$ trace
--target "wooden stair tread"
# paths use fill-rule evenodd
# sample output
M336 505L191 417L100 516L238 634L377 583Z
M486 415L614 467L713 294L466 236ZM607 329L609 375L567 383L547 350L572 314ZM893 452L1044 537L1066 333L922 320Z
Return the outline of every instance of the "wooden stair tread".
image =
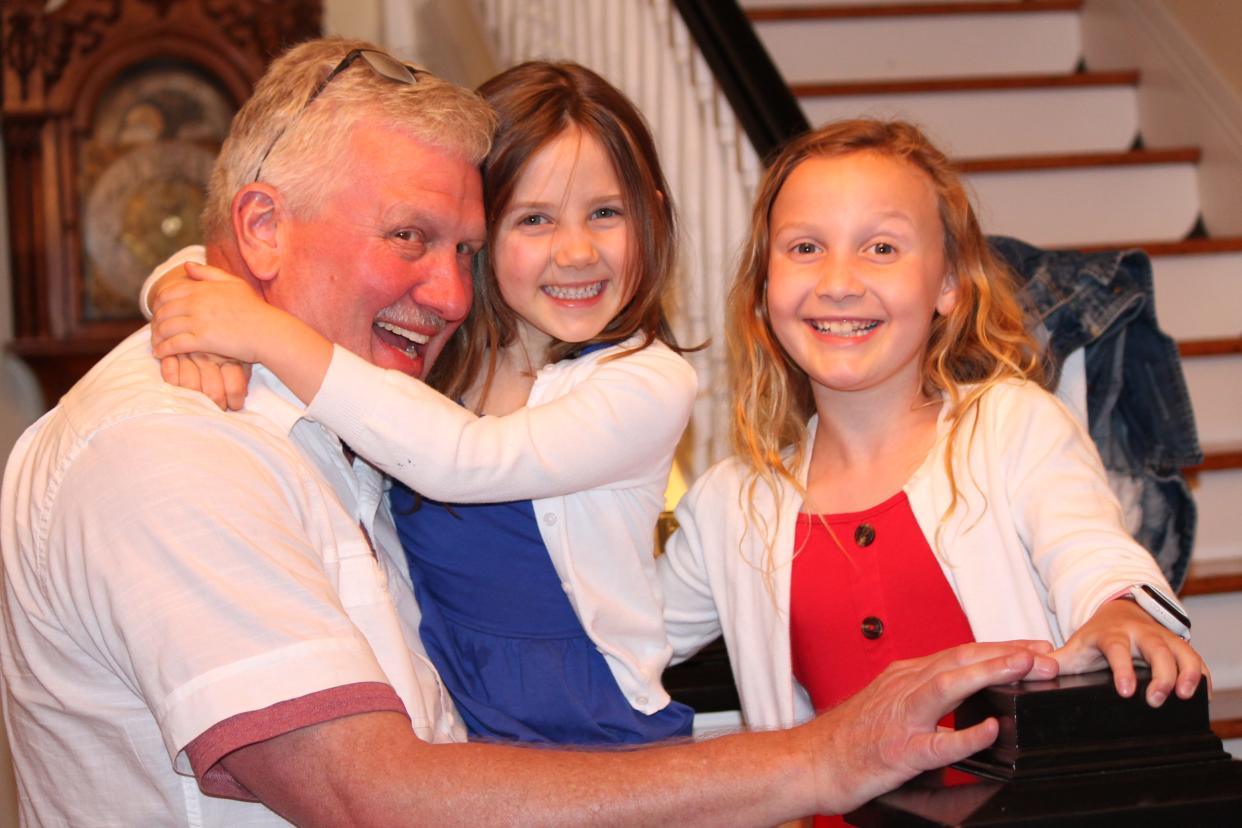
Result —
M1227 448L1223 446L1204 450L1204 458L1202 462L1194 466L1190 466L1183 469L1184 474L1191 475L1206 471L1217 471L1242 469L1242 447L1231 446Z
M966 173L980 173L1031 170L1070 169L1092 167L1137 166L1179 163L1198 164L1202 152L1197 148L1173 148L1153 150L1134 150L1123 152L1107 152L1005 157L973 159L958 159L955 163L959 171Z
M1228 355L1242 353L1242 336L1233 337L1181 340L1177 343L1180 357L1187 358Z
M1220 559L1192 560L1186 580L1179 593L1182 597L1194 595L1217 594L1229 592L1242 591L1242 558L1218 558ZM1240 700L1238 713L1242 716L1242 700Z
M1111 72L1082 72L1065 74L1013 75L1004 76L909 79L831 83L790 83L790 88L797 97L809 97L936 92L957 92L1017 90L1114 86L1134 86L1139 82L1140 73L1136 71L1115 71Z
M1216 253L1242 252L1242 235L1216 238L1193 238L1175 242L1155 241L1134 241L1092 245L1078 245L1071 248L1076 251L1089 253L1119 250L1140 249L1152 257L1165 256L1198 255Z
M1242 738L1242 688L1233 688L1226 690L1215 689L1210 704L1210 719L1213 732L1221 739L1231 739Z
M1020 2L1001 0L958 0L960 2L888 4L872 4L862 3L845 6L780 6L745 10L747 17L753 22L819 19L847 19L851 18L1016 13L1022 14L1079 11L1082 6L1081 0L1024 0Z

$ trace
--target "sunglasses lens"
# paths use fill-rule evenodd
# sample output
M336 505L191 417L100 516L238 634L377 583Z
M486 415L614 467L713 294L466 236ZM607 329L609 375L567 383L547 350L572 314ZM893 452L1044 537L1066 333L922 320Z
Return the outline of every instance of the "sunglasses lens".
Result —
M361 52L361 56L376 73L391 80L402 83L413 83L417 81L413 72L406 66L387 54L380 52L367 50Z

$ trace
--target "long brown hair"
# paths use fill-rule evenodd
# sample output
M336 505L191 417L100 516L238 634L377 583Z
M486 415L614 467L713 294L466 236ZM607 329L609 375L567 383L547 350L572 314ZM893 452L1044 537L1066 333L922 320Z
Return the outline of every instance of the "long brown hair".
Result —
M731 383L732 450L754 472L743 496L751 523L771 541L776 531L754 507L755 487L761 484L778 493L782 480L803 492L797 476L807 453L807 420L816 411L808 377L780 346L771 326L766 301L771 209L793 170L807 159L869 151L909 163L931 179L944 232L944 252L947 271L956 277L957 303L949 314L934 317L922 365L922 393L929 397L948 395L950 426L945 464L954 495L945 516L956 507L958 490L952 462L953 447L965 418L989 387L1010 377L1041 381L1045 375L1039 351L1016 297L1013 276L990 250L958 174L949 160L915 127L907 122L860 119L831 123L794 139L785 146L765 172L754 204L750 232L729 297L726 321ZM769 548L764 570L771 571L773 550Z
M631 299L598 335L587 343L553 341L544 357L549 363L558 361L598 342L619 343L639 333L644 337L638 349L660 341L681 352L668 322L666 302L676 265L677 231L674 209L650 131L636 107L622 93L596 73L576 63L534 61L518 65L486 81L478 91L497 111L498 125L491 150L482 166L489 246L477 257L474 272L474 303L470 316L446 347L427 381L457 399L484 373L480 406L494 375L499 351L515 340L518 318L502 299L488 249L494 245L500 217L507 208L519 179L534 154L573 126L598 141L610 159L619 180L630 233L627 281L631 288Z

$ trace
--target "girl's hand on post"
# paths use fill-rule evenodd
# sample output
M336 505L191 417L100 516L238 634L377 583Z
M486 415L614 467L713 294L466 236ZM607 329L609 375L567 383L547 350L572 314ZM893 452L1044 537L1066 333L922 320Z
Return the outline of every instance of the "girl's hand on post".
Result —
M1146 692L1146 702L1153 707L1159 707L1173 691L1184 700L1193 695L1201 678L1206 677L1211 688L1210 674L1202 658L1189 643L1165 628L1131 600L1120 598L1106 603L1060 648L1051 654L1060 664L1062 674L1090 672L1107 666L1112 670L1117 691L1122 697L1130 697L1138 687L1132 659L1140 656L1150 667L1152 676Z

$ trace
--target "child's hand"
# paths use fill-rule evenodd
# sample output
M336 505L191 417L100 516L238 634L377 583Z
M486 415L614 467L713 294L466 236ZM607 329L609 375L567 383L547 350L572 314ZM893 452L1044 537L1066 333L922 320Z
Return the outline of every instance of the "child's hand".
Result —
M1062 674L1089 672L1107 666L1111 668L1118 694L1127 698L1134 693L1137 683L1132 660L1138 655L1150 665L1152 677L1146 692L1147 703L1154 708L1160 706L1174 689L1180 698L1187 699L1193 695L1201 677L1206 677L1211 688L1210 675L1202 658L1188 643L1162 626L1131 600L1115 599L1106 603L1060 648L1051 654L1060 664Z
M154 310L151 326L153 351L158 358L194 353L209 354L246 363L259 362L257 341L270 326L272 317L281 312L266 303L245 281L215 267L188 263L186 267L187 279L175 278L152 299Z
M223 410L241 410L244 406L251 369L249 365L210 354L194 353L164 357L161 361L161 374L165 382L180 387L198 391L206 395Z

